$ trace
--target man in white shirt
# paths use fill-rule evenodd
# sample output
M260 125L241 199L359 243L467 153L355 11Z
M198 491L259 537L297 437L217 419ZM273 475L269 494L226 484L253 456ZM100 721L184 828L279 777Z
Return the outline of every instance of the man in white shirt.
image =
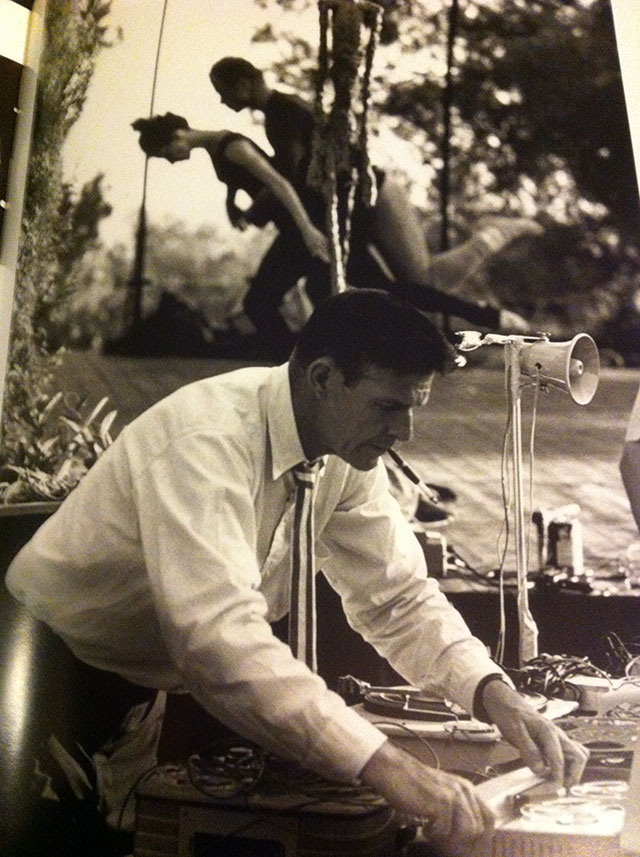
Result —
M293 489L291 469L301 462L323 458L314 505L317 565L340 596L350 623L410 684L433 689L495 723L533 769L570 785L579 779L587 752L524 702L429 577L418 541L388 490L382 454L396 442L411 437L414 408L426 405L434 373L447 371L451 348L424 315L380 291L355 289L333 297L317 309L301 333L289 363L272 368L248 368L189 384L155 405L126 427L78 486L15 559L6 578L9 590L89 668L120 677L132 686L188 692L211 714L245 737L332 779L363 781L407 816L432 818L432 834L454 854L471 852L493 821L467 780L426 767L396 747L375 727L352 710L273 633L269 624L289 611L290 589L289 537L278 525Z

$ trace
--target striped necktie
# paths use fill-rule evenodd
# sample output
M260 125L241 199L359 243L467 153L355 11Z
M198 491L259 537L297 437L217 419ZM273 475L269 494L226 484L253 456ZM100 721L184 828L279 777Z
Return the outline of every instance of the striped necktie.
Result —
M289 618L289 643L295 656L306 663L312 671L317 672L314 549L315 538L314 533L313 506L315 485L317 476L324 463L321 458L311 462L304 462L291 469L295 482L294 509L291 544L291 596Z

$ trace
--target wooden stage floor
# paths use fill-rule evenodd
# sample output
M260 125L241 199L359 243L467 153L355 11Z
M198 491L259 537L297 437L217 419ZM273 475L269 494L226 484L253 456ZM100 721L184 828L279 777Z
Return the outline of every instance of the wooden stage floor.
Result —
M485 349L474 354L468 366L435 382L429 405L416 414L414 439L399 449L426 481L449 486L457 492L454 518L442 530L451 546L475 568L485 571L498 566L498 544L504 518L501 481L502 448L508 412L504 389L504 372L500 358ZM638 536L618 470L626 424L640 381L640 369L602 369L597 395L588 406L576 406L567 394L555 389L539 396L535 434L533 480L533 508L574 502L580 504L586 564L609 563ZM99 355L92 352L69 353L59 371L60 385L96 401L105 394L118 412L116 431L157 400L190 381L247 364L228 359L132 358ZM526 391L522 398L525 502L529 509L529 438L534 395ZM506 567L513 569L515 562L512 550L508 551Z

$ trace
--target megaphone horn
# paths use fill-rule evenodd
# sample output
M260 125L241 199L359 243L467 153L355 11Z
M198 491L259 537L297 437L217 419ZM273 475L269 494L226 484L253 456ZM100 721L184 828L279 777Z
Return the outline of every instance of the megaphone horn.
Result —
M543 387L553 386L566 391L577 404L585 405L591 401L597 389L599 376L599 356L597 347L593 339L587 334L578 334L568 342L552 342L544 340L524 345L520 353L521 372L535 380Z

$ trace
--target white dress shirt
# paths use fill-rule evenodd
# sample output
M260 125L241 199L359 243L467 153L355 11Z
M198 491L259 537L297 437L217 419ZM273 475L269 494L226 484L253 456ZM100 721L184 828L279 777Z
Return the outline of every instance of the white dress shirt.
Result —
M209 712L248 738L329 777L354 779L386 737L352 710L274 636L268 623L282 617L289 608L289 555L271 541L292 489L290 468L304 458L292 408L287 364L273 368L248 368L189 384L162 400L128 425L54 514L15 558L6 577L9 590L36 616L51 626L82 660L143 685L190 692ZM350 623L412 685L434 688L471 710L474 691L480 679L497 668L426 572L424 553L389 491L382 462L371 471L357 471L335 456L328 456L317 485L315 512L317 565L341 597Z

